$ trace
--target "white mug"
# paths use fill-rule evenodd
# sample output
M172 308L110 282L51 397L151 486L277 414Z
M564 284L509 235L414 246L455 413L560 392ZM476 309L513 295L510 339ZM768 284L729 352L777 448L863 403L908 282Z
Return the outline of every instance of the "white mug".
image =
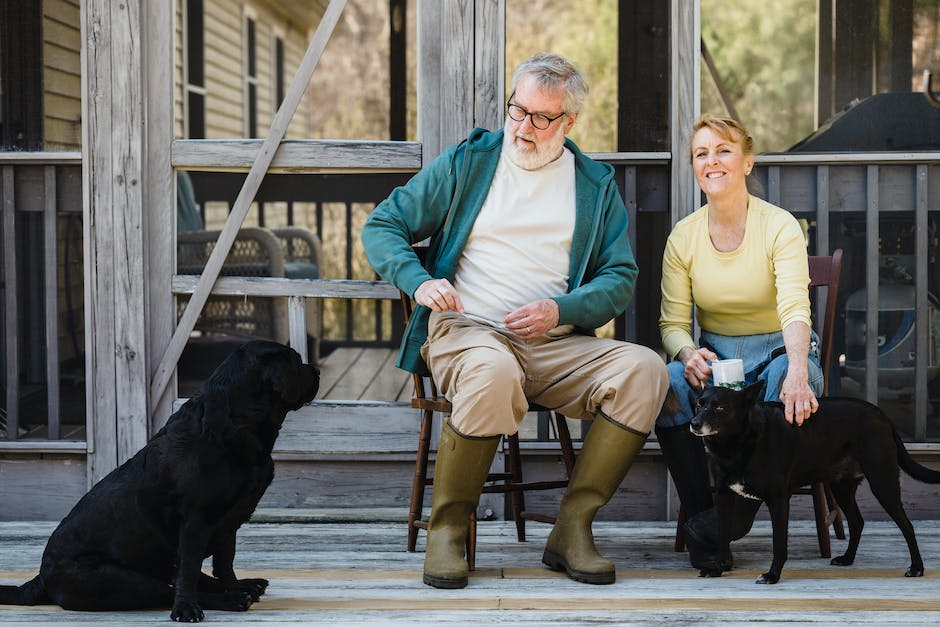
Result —
M711 362L712 373L715 385L735 389L744 389L744 380L743 361L740 359L724 359Z

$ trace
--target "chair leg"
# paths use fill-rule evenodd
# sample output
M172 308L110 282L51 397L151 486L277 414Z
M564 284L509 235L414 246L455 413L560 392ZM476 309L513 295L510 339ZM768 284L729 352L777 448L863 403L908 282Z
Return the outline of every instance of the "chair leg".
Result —
M427 409L422 411L422 416L413 482L410 506L409 510L407 551L415 552L419 526L418 525L422 518L424 496L427 483L427 471L430 447L433 411Z
M822 558L831 558L831 542L828 529L828 524L827 519L829 510L827 506L826 499L825 488L823 482L816 482L811 486L814 509L814 514L820 551Z
M824 483L828 514L827 519L827 523L832 525L835 534L838 539L843 540L846 538L843 523L843 516L840 508L828 483Z
M674 544L674 552L685 552L685 532L684 527L687 520L687 513L680 503L677 519L677 525Z
M518 434L511 434L506 439L509 453L509 457L508 461L511 480L512 484L522 484L522 474L521 455L518 438ZM512 512L517 532L517 538L520 543L526 541L525 528L525 521L523 514L525 507L524 495L523 491L512 489L509 494Z
M557 412L551 412L551 415L555 422L557 436L559 441L566 472L566 478L570 479L576 460L570 432L565 417Z

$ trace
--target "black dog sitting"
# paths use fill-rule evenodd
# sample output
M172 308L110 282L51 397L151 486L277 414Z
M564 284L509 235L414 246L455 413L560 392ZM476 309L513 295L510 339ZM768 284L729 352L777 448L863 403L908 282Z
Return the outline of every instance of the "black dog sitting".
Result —
M859 399L826 397L819 398L819 410L800 426L787 423L781 403L761 403L763 382L758 382L741 391L720 387L708 387L696 401L696 414L691 424L692 433L703 437L717 489L716 500L719 516L719 555L730 555L729 544L734 494L766 502L772 520L773 558L770 570L759 577L757 583L777 583L786 560L790 496L797 488L818 481L829 481L833 493L848 523L849 541L845 554L831 560L831 564L839 566L852 565L864 523L854 497L862 478L867 478L874 496L902 531L910 552L911 564L905 576L923 576L923 564L912 525L903 508L900 495L899 468L916 480L935 484L940 483L940 473L921 466L912 459L890 421L878 407ZM703 570L703 576L719 576L728 564L715 564Z
M200 622L205 609L244 611L265 592L268 582L263 579L236 579L233 567L237 529L248 520L274 476L272 449L286 413L312 401L319 387L318 370L302 363L296 351L278 343L257 341L242 345L217 368L198 394L185 403L135 456L102 479L80 500L50 536L43 555L39 575L21 586L0 586L0 604L34 605L53 603L71 610L109 611L171 607L171 619L183 622ZM201 573L204 558L213 557L213 577Z

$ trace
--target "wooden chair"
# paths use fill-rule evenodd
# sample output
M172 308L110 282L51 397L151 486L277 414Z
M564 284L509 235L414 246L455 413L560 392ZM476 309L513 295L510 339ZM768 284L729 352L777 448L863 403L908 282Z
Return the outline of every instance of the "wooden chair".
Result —
M819 349L820 353L820 364L824 378L823 396L828 393L829 372L832 360L834 326L843 251L837 248L831 256L809 256L810 287L826 287L826 303ZM794 494L812 495L814 514L821 556L825 558L831 557L831 541L828 529L831 524L837 538L846 539L842 520L842 514L827 483L817 482L811 485L798 489ZM684 551L685 543L683 526L688 518L680 505L675 542L675 552Z
M508 472L490 472L484 485L482 493L500 493L508 495L519 542L525 541L525 521L530 520L554 524L555 517L528 511L525 505L525 492L530 491L566 488L575 462L575 455L569 430L564 415L532 404L529 411L547 412L557 434L565 467L565 478L553 481L527 482L523 480L519 441L517 433L505 437ZM428 476L428 466L434 413L438 411L442 416L451 413L451 404L437 389L432 377L413 374L415 392L410 405L421 411L421 422L409 510L407 551L412 552L416 550L418 529L427 529L428 523L422 517L425 488L433 485L433 477ZM468 521L467 559L470 570L475 569L476 516L472 513ZM406 326L412 312L412 301L408 295L401 291L400 298Z

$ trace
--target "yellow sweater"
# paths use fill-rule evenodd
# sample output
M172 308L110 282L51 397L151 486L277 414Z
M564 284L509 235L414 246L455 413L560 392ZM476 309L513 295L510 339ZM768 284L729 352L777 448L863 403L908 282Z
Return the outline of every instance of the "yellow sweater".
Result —
M797 220L788 212L756 197L750 196L744 239L734 252L719 252L712 244L708 230L708 204L676 224L668 238L663 259L660 328L663 346L671 359L685 346L696 347L691 334L692 307L694 302L698 322L703 330L723 335L750 335L776 332L797 320L811 326L808 262L805 237Z

